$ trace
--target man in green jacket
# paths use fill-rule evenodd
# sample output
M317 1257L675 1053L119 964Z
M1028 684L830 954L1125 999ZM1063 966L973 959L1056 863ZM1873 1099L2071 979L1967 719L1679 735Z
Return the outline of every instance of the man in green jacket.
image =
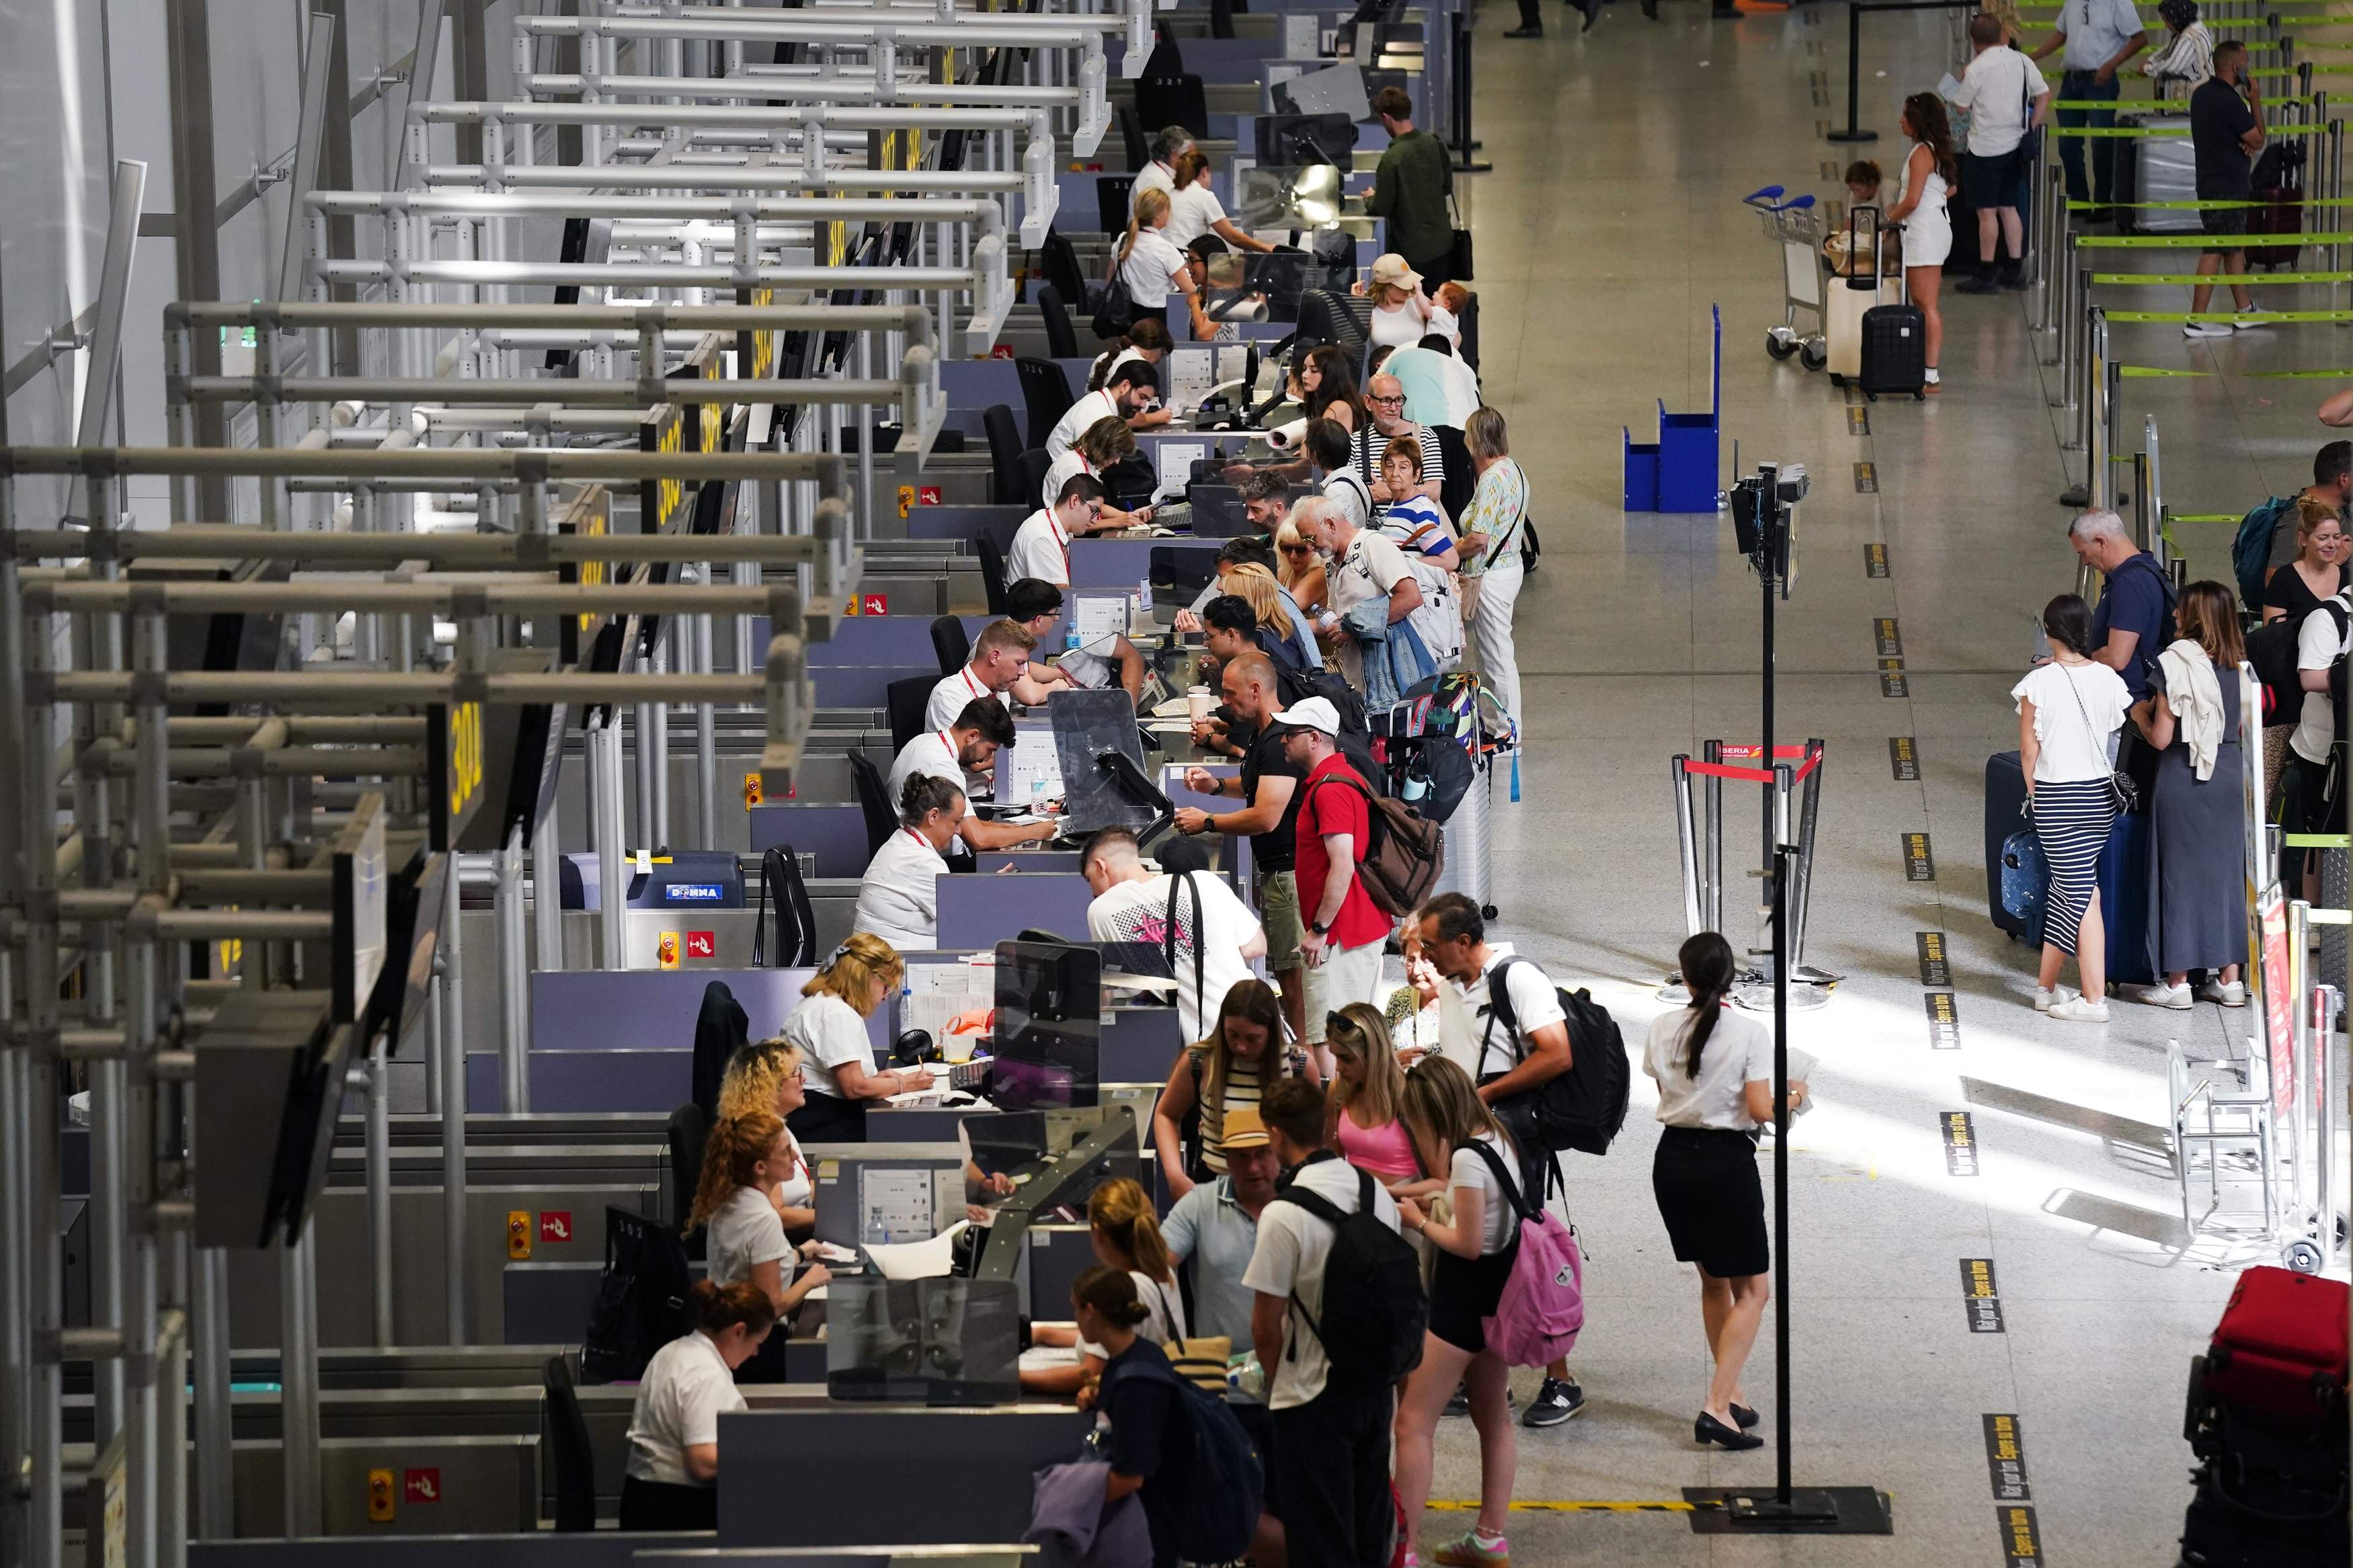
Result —
M1453 225L1446 198L1451 181L1448 151L1438 138L1413 126L1411 100L1400 87L1382 88L1372 105L1392 140L1377 164L1375 185L1367 211L1386 220L1388 248L1404 257L1431 291L1451 279Z

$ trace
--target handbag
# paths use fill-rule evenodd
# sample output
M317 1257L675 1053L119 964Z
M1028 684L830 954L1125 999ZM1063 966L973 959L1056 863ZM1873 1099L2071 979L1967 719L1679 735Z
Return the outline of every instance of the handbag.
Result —
M2113 808L2121 816L2139 809L2140 793L2137 782L2127 773L2116 768L2112 765L2108 775L2109 795ZM2084 703L2079 690L2071 675L2066 681L2079 706L2079 712L2084 719L2087 733L2091 732L2087 709Z
M1448 162L1445 198L1451 225L1448 266L1448 281L1464 281L1475 277L1473 234L1462 223L1455 195L1451 153Z

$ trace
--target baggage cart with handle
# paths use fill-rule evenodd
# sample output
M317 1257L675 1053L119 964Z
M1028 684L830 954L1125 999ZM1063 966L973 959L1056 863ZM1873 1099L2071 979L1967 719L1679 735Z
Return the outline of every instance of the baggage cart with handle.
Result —
M1785 291L1785 321L1767 330L1766 344L1768 353L1777 361L1797 356L1807 370L1822 370L1828 362L1823 274L1818 256L1822 235L1814 195L1806 193L1785 200L1784 186L1769 185L1742 199L1760 215L1766 235L1778 254ZM1800 331L1798 321L1800 310L1811 313L1811 331Z

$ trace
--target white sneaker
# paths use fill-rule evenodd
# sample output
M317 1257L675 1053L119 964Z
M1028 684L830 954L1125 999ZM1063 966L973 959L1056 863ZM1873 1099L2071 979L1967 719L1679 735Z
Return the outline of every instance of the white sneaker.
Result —
M2194 1005L2190 988L2186 982L2177 987L2162 984L2142 985L2130 984L2119 986L2119 994L2124 999L2144 1005L2178 1010L2188 1010Z
M2049 1017L2063 1021L2104 1024L2108 1021L2108 1009L2105 1001L2094 1001L2077 994L2055 1004L2047 1010Z
M2234 982L2226 984L2210 980L2200 987L2198 994L2200 998L2226 1007L2242 1007L2248 1005L2248 993L2243 983Z
M2034 1006L2038 1012L2048 1012L2056 1005L2063 1001L2076 997L2080 994L2073 989L2062 985L2046 989L2038 987L2034 994Z
M2267 329L2272 323L2263 320L2252 319L2255 312L2236 312L2231 326L2237 331L2249 331Z
M2232 326L2229 323L2211 321L2193 321L2183 324L2182 332L2185 337L2226 337L2232 335Z

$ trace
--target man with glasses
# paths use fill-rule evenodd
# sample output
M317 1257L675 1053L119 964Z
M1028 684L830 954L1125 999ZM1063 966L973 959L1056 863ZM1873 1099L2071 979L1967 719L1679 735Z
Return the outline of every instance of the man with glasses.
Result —
M1071 540L1103 529L1104 488L1095 477L1082 473L1065 480L1053 505L1032 513L1017 531L1006 560L1006 573L1009 580L1031 579L1067 587L1071 581L1069 549Z
M1432 431L1406 418L1403 385L1395 376L1382 374L1370 378L1366 401L1371 415L1370 426L1356 433L1352 464L1368 489L1371 500L1383 505L1408 498L1391 493L1381 477L1381 461L1392 440L1412 438L1422 453L1421 482L1411 493L1438 502L1444 477L1443 461L1438 438Z

